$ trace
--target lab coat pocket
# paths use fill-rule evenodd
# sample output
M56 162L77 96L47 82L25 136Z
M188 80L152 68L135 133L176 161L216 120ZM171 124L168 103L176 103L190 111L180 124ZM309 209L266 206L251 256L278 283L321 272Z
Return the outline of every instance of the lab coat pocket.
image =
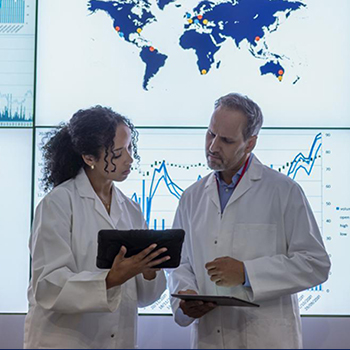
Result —
M262 349L285 348L300 348L300 345L298 341L298 337L295 328L294 322L291 320L280 318L282 319L262 319L250 321L248 325L247 332L247 348L254 349Z
M234 227L234 237L233 242L237 252L236 257L239 260L249 260L254 259L265 256L274 256L277 252L277 228L276 224L236 224Z

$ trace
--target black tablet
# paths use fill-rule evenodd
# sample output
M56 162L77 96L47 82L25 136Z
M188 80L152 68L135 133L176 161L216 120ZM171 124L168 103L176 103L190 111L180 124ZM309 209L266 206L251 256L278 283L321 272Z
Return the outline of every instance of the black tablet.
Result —
M211 302L216 304L219 306L226 306L247 307L259 307L259 305L248 301L231 296L225 296L207 295L185 294L171 294L172 297L178 298L182 300L189 301L196 301Z
M168 229L166 230L101 230L98 234L98 240L97 267L105 269L107 268L111 268L115 257L118 254L121 247L125 246L127 250L126 257L130 257L141 252L155 242L157 245L156 249L166 247L168 250L157 257L156 259L169 255L171 259L162 263L154 268L176 268L180 263L182 246L184 239L185 232L181 229Z

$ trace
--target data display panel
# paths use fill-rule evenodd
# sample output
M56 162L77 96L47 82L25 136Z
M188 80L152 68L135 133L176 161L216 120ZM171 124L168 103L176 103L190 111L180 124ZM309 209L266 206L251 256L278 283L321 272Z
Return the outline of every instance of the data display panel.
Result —
M27 297L26 293L29 280L29 268L30 262L28 244L31 222L31 203L32 193L31 189L32 179L32 130L28 129L0 129L0 162L1 166L0 173L0 273L2 280L0 290L0 313L22 313L27 311Z
M254 154L266 165L292 178L301 185L309 201L322 234L324 243L331 258L332 266L329 280L323 284L299 293L300 309L303 315L350 315L350 303L347 296L350 282L343 276L350 267L350 260L348 253L350 246L349 236L350 214L350 183L344 180L350 176L350 160L341 156L344 147L350 147L350 130L312 129L308 130L264 129L260 133ZM183 191L194 182L208 174L211 170L207 167L204 149L205 129L138 129L140 134L138 146L141 162L133 165L133 170L126 181L116 184L127 196L139 203L149 227L153 229L163 229L171 227L177 205ZM158 302L151 306L140 310L141 313L159 314L171 312L167 291ZM41 160L38 152L36 176L37 181L41 175ZM36 203L40 200L44 194L37 186L36 193ZM47 130L41 129L38 135L38 142Z
M35 18L36 0L0 0L0 127L16 127L31 126L33 122L33 101L34 84L35 30Z
M40 0L38 12L37 92L37 123L44 126L57 124L70 118L76 110L98 104L109 105L119 112L128 116L139 126L206 126L206 121L216 99L226 93L235 91L248 95L261 106L265 116L265 126L278 127L338 127L349 126L350 104L350 71L347 66L350 59L350 46L345 44L344 38L350 31L350 4L348 0L336 0L331 3L327 0L309 1L276 0L214 1L160 1Z

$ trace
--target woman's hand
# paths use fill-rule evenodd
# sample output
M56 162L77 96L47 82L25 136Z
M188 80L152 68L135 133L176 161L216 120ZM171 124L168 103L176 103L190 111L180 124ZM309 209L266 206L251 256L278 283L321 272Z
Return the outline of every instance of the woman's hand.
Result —
M156 271L149 271L152 267L160 264L170 259L170 255L156 260L152 260L161 254L167 251L167 248L162 248L152 252L156 248L157 244L153 244L145 249L140 253L129 258L124 258L127 250L123 245L118 254L115 258L112 267L109 272L106 278L106 283L107 289L120 285L124 283L128 280L137 275L143 272L145 279L151 279L155 278Z
M145 268L142 272L144 279L148 280L152 280L156 278L156 272L162 270L159 268Z

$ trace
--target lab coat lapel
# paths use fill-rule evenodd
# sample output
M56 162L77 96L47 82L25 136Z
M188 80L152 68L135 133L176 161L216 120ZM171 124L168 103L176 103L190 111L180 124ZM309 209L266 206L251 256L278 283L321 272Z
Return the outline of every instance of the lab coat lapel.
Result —
M115 228L113 224L113 222L110 216L104 206L101 200L95 195L96 196L94 205L94 209L106 220L113 229Z
M212 172L207 180L205 187L205 190L207 194L216 207L221 211L221 206L218 192L216 179L215 178L215 174L213 173Z
M113 186L112 201L110 217L112 221L114 228L117 228L118 223L121 218L122 210L122 202L125 200L119 191L115 186Z
M257 158L253 155L252 156L253 158L249 167L246 173L241 180L234 191L226 206L227 207L236 201L251 188L254 182L261 179L262 176L263 166Z
M78 174L76 177L76 186L78 190L79 195L83 198L90 198L93 202L92 206L93 204L94 209L99 215L105 219L111 227L112 228L114 228L113 222L111 218L108 214L102 202L98 197L93 188L84 170L82 169Z

